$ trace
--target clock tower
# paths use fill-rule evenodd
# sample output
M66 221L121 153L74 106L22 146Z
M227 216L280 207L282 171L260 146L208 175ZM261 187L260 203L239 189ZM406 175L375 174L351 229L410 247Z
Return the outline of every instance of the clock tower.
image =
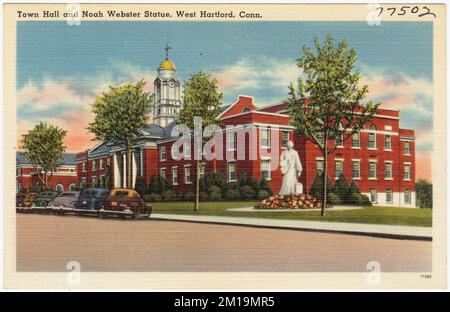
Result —
M175 120L182 105L181 103L180 82L176 76L176 69L172 61L168 58L168 54L170 47L166 45L166 58L160 65L158 68L158 77L154 80L155 102L153 114L154 118L154 122L162 127L164 127Z

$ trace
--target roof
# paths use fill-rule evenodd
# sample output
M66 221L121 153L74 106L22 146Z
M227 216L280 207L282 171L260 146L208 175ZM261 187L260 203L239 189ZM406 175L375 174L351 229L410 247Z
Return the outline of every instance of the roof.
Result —
M75 153L64 153L60 160L60 165L74 165L76 164L75 159ZM17 164L31 164L31 162L25 155L23 151L20 151L16 152L16 160Z
M170 59L166 58L160 65L158 69L159 71L163 70L167 70L176 71L176 68L172 61Z
M164 128L154 123L150 124L149 124L143 129L142 130L144 135L159 136L161 137L164 136Z

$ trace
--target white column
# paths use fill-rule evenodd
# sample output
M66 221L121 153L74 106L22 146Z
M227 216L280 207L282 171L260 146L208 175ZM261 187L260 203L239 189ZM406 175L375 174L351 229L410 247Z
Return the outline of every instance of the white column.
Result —
M134 150L132 153L132 186L134 189L136 180L138 173L138 166L137 161Z
M116 152L113 156L114 180L114 187L117 188L121 186L121 182L120 171L117 157L117 153Z
M127 166L126 157L126 153L123 153L122 155L123 161L123 172L122 187L127 187Z
M143 178L144 173L143 158L143 148L140 148L140 174Z

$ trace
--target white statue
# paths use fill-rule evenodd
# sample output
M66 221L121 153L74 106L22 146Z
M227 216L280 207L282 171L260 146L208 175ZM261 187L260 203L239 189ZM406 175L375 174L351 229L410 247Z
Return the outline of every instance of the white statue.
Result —
M280 195L301 194L303 193L303 187L302 183L298 182L298 178L302 172L302 167L299 156L297 151L293 149L294 144L291 140L287 144L287 149L282 152L280 164L281 170L283 176L281 188L279 193Z

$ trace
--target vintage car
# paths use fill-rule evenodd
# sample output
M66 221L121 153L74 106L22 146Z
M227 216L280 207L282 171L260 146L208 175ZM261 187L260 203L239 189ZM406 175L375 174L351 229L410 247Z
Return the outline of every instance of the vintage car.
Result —
M152 211L152 207L144 202L138 192L132 189L122 188L117 188L112 190L108 197L106 199L100 212L102 212L105 214L112 214L125 216L127 215L131 216L135 218L142 217L149 217Z
M49 203L53 201L58 195L58 192L49 190L47 190L39 193L34 200L31 205L32 208L40 208L47 207Z
M35 192L30 192L26 194L22 204L22 207L30 207L37 196L39 194Z
M25 196L26 198L26 193L20 192L16 194L16 207L22 207L24 202Z
M78 200L80 193L79 191L67 191L59 194L53 201L49 203L49 206L53 208L73 208L76 201Z
M109 193L109 189L99 188L86 188L79 197L77 201L75 202L74 207L77 210L99 210Z

